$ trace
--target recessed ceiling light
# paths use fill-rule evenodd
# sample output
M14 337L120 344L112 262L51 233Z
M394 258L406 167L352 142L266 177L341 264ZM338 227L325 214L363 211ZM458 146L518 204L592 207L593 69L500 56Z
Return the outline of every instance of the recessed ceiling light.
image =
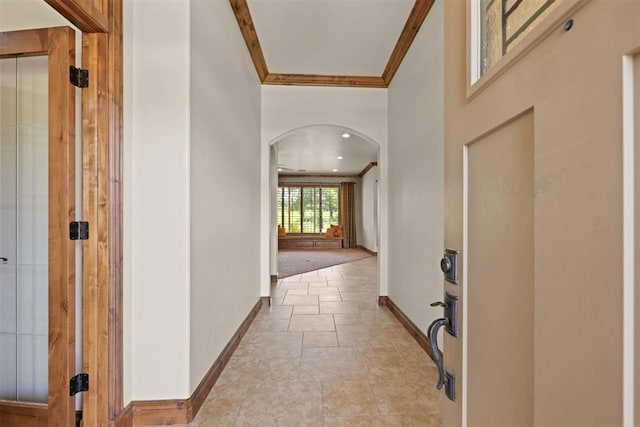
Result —
M282 168L277 168L277 171L280 172L282 171Z
M344 138L349 138L351 135L348 133L343 133L342 136Z
M338 172L338 169L332 169L333 172Z
M343 158L343 156L338 156L337 158L338 160L342 160Z

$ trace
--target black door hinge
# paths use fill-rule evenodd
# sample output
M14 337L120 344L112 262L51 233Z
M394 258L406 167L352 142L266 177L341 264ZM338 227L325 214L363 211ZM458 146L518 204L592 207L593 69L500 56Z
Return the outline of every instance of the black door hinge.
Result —
M89 85L89 74L88 70L79 68L70 65L70 82L75 86L81 88L87 88Z
M71 378L70 383L70 396L74 396L76 394L80 392L85 392L89 390L89 375L86 373L81 373Z
M77 221L70 223L69 231L71 240L89 240L89 223L85 221Z

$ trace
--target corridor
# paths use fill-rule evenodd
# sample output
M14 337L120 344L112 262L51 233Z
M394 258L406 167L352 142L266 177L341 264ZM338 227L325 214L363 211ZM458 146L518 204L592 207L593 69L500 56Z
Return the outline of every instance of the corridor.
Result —
M441 426L442 393L436 392L437 370L426 354L386 307L378 307L377 257L366 259L290 277L279 281L272 289L272 306L263 308L240 344L191 426Z

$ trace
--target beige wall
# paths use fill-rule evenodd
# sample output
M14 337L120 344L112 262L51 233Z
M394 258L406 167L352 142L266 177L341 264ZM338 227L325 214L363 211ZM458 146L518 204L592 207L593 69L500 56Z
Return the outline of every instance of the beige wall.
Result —
M531 108L534 115L534 395L533 419L535 425L622 425L622 277L621 64L623 55L640 48L640 4L636 1L593 1L569 16L574 19L573 29L567 33L561 29L567 18L560 15L574 2L565 1L548 17L554 25L549 35L471 99L467 99L466 1L445 1L445 164L446 200L445 245L458 247L463 243L462 177L463 169L462 146ZM459 340L449 340L445 345L446 365L456 373L461 374L462 361ZM447 425L460 425L463 399L455 403L445 402L445 421ZM452 292L461 293L460 287L448 286Z
M390 86L388 91L389 107L389 297L426 333L429 323L442 315L442 309L430 307L429 303L442 300L442 274L439 268L439 262L443 252L443 119L443 1L436 1Z
M194 390L259 298L260 232L260 143L261 93L260 84L227 0L191 0L190 108L191 112L190 141L190 393Z

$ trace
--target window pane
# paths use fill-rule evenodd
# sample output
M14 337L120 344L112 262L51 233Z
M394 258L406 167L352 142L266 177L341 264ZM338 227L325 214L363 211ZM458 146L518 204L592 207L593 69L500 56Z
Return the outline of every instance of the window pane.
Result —
M315 185L309 186L282 186L278 187L276 203L277 207L278 225L282 225L287 233L324 233L331 224L339 224L339 186L322 187Z
M288 212L288 216L285 228L287 232L296 233L301 233L301 187L288 187L288 203L287 208Z
M283 205L283 195L284 189L283 187L279 187L278 186L276 195L277 217L277 222L278 226L284 227Z
M475 0L480 1L481 25L481 73L483 74L490 68L511 49L547 15L557 3L555 0Z
M303 188L303 233L315 233L319 232L318 221L318 214L317 216L319 200L318 188L311 187Z
M325 233L328 227L332 224L336 225L339 224L338 187L324 187L322 190L322 210L320 231Z

